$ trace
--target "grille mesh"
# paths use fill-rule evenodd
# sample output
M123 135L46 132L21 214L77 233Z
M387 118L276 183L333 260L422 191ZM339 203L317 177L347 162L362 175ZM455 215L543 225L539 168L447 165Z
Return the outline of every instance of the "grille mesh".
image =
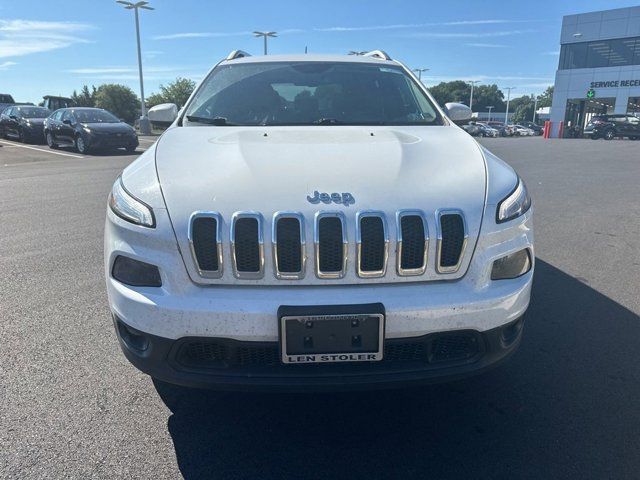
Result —
M464 242L464 223L461 215L457 214L443 214L440 218L440 224L442 239L440 254L440 267L455 267L459 262Z
M193 237L192 241L197 262L200 270L207 271L217 271L219 268L218 256L217 229L217 219L208 217L198 217L193 220L192 233Z
M401 264L401 268L405 270L418 269L424 267L425 241L425 233L423 219L418 215L406 215L401 218L402 245Z
M384 226L382 218L375 216L368 216L360 219L361 237L361 247L360 270L364 272L372 272L384 270L385 262L385 241Z
M279 218L276 227L276 235L277 241L276 248L278 263L278 271L285 273L296 273L302 271L301 236L300 221L296 218L287 218Z
M180 364L193 368L222 368L265 367L280 368L281 364L278 343L244 342L213 338L211 339L192 339L184 342L177 350L177 358ZM416 363L444 366L452 363L474 359L482 350L477 332L457 332L432 334L412 339L394 339L385 341L383 364ZM340 368L340 364L331 364L332 368ZM359 364L359 366L366 368L367 363ZM318 365L308 365L310 369ZM291 369L291 365L283 368Z
M340 272L343 268L343 238L342 223L339 217L324 217L319 219L318 226L319 231L318 234L319 244L318 248L319 258L319 270L322 272Z
M258 220L254 218L238 218L235 223L235 251L236 267L239 272L260 272L260 263L259 230Z

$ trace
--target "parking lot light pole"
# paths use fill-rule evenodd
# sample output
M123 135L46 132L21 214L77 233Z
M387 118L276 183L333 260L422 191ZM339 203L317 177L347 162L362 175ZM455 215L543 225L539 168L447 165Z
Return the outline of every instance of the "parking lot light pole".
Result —
M539 98L539 96L535 96L534 107L533 112L532 121L535 125L536 114L537 106Z
M511 90L516 88L518 87L504 87L504 89L508 91L507 99L505 117L505 125L508 125L508 118L509 108L510 96Z
M428 68L415 68L417 69L413 69L413 71L418 73L418 78L421 83L421 76L422 72L425 72L431 70Z
M477 81L469 81L468 83L472 84L471 85L470 100L469 104L469 108L472 110L473 103L473 99L474 87L476 83L479 83L479 80L475 80Z
M489 106L485 107L488 109L488 122L492 121L491 120L491 110L495 107L493 106Z
M254 31L253 33L255 37L263 37L264 39L264 55L267 55L267 41L268 37L277 37L277 32L269 31L265 32L259 31Z
M116 2L124 5L124 8L128 10L134 10L135 14L136 35L137 41L137 50L139 74L141 101L141 116L139 120L139 125L140 133L144 135L151 134L151 128L149 120L146 113L144 93L143 78L141 52L138 9L153 10L155 9L149 6L148 5L149 1L139 1L135 3L123 0L116 0Z

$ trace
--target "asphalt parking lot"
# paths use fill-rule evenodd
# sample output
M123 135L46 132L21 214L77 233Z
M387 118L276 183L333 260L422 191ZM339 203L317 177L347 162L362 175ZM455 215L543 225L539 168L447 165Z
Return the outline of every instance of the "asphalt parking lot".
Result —
M159 385L129 365L119 350L108 311L103 277L102 238L106 197L115 177L134 157L127 154L86 156L36 145L21 146L0 139L0 353L0 478L177 478L477 478L637 478L640 474L640 235L640 143L628 141L547 140L537 138L483 139L482 143L515 167L527 182L534 200L536 232L536 278L522 346L510 361L485 375L453 383L397 391L329 394L243 394L194 391ZM154 141L142 138L140 152Z

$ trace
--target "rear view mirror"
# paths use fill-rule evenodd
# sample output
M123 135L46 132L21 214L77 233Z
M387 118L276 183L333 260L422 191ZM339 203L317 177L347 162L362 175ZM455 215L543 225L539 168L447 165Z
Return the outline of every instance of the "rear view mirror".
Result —
M445 104L445 111L450 120L459 125L463 125L468 123L472 117L472 110L467 106L463 104L450 102Z

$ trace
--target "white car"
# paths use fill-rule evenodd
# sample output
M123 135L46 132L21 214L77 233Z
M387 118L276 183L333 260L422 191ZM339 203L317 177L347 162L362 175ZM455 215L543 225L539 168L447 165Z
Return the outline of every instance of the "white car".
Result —
M534 130L531 129L521 125L512 125L516 132L516 135L523 136L534 136L535 134Z
M105 269L109 303L122 351L137 368L162 381L188 386L230 389L329 389L391 387L410 383L440 381L486 370L511 354L520 342L532 285L534 257L531 201L524 183L512 168L491 154L454 123L468 121L472 112L462 104L447 104L443 110L408 68L379 51L359 56L322 56L302 55L255 57L237 51L216 65L199 85L171 127L115 181L108 203L105 234Z

